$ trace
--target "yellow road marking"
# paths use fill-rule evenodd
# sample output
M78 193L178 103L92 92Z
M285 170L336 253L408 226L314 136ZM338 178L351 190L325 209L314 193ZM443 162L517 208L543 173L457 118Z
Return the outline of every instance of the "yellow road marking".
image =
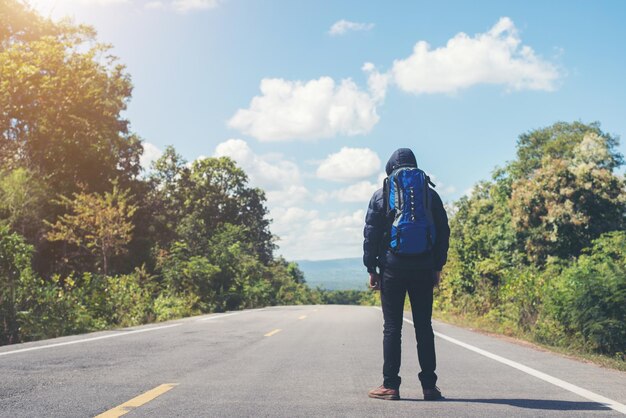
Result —
M161 395L167 392L179 384L175 383L169 383L167 384L163 384L140 395L126 402L95 417L96 418L114 418L119 417L143 405Z
M281 331L281 329L276 329L272 331L267 333L266 335L265 333L265 337L269 337Z
M308 315L303 315L301 316L297 319L301 320L306 318L307 316Z

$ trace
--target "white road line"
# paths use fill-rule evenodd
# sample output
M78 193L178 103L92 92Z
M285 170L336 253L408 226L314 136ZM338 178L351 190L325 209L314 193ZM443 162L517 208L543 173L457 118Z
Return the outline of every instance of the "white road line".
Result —
M492 353L461 341L438 332L434 332L436 336L452 343L509 366L533 376L578 395L582 397L612 409L626 415L626 405L620 403L585 389L562 380L522 364ZM412 325L415 324L409 319L403 318L404 321ZM381 310L378 306L373 308Z
M268 309L266 308L259 308L257 309L248 309L240 311L238 311L230 313L218 314L214 314L210 316L198 319L197 321L206 321L215 319L220 318L247 313L252 312L257 312L262 311Z
M176 323L174 324L166 325L148 328L141 329L122 332L95 337L52 344L38 346L20 349L4 352L0 352L0 356L2 356L43 349L56 347L76 344L112 338L146 332L169 328L181 325L183 323Z
M95 337L58 343L44 345L26 348L3 352L0 352L0 357L8 355L37 350L62 346L82 343L117 337L152 331L162 329L178 326L184 323L176 323L167 325L153 327L121 332ZM204 321L249 312L262 310L267 308L262 308L258 309L253 309L224 314L216 315L200 319L197 321Z
M206 321L215 319L220 318L228 317L229 316L238 315L244 312L234 312L236 313L222 314L214 315L207 317L199 319L198 321Z

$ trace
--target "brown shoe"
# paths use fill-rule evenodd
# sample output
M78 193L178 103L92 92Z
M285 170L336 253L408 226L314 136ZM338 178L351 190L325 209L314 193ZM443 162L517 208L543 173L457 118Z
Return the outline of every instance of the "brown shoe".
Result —
M395 389L385 388L383 384L377 388L369 391L367 395L371 398L381 399L388 400L399 400L400 398L399 390Z
M429 401L442 399L442 395L440 390L438 387L434 386L433 388L424 388L423 390L424 400L428 400Z

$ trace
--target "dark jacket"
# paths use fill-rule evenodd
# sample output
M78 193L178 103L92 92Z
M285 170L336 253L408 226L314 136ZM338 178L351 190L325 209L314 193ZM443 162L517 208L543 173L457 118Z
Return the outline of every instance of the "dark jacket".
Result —
M381 188L374 193L370 201L365 221L363 250L364 250L363 262L369 272L375 272L377 267L382 269L386 267L398 269L432 269L440 271L447 261L450 231L447 216L440 196L431 188L433 218L436 230L436 239L432 250L426 253L415 256L400 256L393 253L389 248L388 238L390 223L384 206L383 189ZM407 148L401 148L394 152L387 163L386 168L387 175L397 168L404 167L417 167L416 159L412 151Z

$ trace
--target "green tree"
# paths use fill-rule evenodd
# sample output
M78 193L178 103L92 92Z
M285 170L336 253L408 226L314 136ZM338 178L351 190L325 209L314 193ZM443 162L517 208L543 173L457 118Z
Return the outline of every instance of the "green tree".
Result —
M546 158L569 161L574 159L575 150L586 136L593 136L607 152L599 163L601 167L611 170L622 165L624 161L622 155L618 152L619 138L606 133L602 131L598 122L587 124L580 122L558 122L548 127L530 131L519 136L517 147L517 159L509 164L508 171L514 179L532 176L535 170L542 166L542 161Z
M322 303L322 299L319 294L311 290L304 281L304 275L295 263L289 263L284 258L280 257L270 265L270 279L275 291L274 299L272 304L287 305L294 305L316 303Z
M248 178L244 171L240 168L229 158L206 158L194 161L190 170L182 173L181 183L185 186L183 200L185 212L180 224L179 233L187 241L202 244L213 231L219 230L220 226L226 224L238 225L245 229L245 235L240 235L243 240L250 244L250 248L259 259L266 263L271 260L274 247L265 205L265 194L261 189L251 188L247 185Z
M128 121L120 116L126 108L132 89L130 78L124 68L110 52L110 46L96 42L96 32L88 26L74 26L67 22L55 24L36 15L17 0L2 0L0 7L0 77L0 143L2 167L24 166L42 175L55 191L65 194L76 191L79 183L85 184L89 190L104 191L113 178L124 182L140 173L139 158L143 150L139 139L128 130Z
M0 172L0 222L4 221L15 231L26 238L31 242L35 242L36 238L43 226L43 220L45 216L45 211L48 205L49 192L45 184L33 173L23 168L19 168L3 173Z
M536 262L542 264L548 256L556 256L562 258L575 257L579 255L582 249L591 245L591 241L605 232L626 228L625 220L626 212L626 182L613 173L616 158L612 153L606 138L594 132L587 132L571 150L568 160L546 157L528 178L521 178L514 183L510 204L513 215L512 219L530 257Z
M241 308L245 306L252 307L248 302L249 296L259 304L271 303L271 287L268 278L268 267L262 263L254 251L254 244L247 239L247 227L242 225L224 224L215 231L207 242L207 257L214 264L220 267L220 272L214 277L213 286L216 296L216 309L223 311Z
M19 341L19 328L16 309L19 300L20 282L33 273L30 270L30 265L33 247L25 243L23 238L17 234L10 232L7 226L0 225L0 345L15 343Z
M151 187L150 205L154 208L154 228L157 239L161 248L167 248L172 241L179 240L186 242L193 254L210 254L208 239L225 225L236 225L242 227L244 232L238 234L239 239L247 243L251 252L265 264L272 260L274 247L273 238L269 229L270 222L265 204L265 195L262 190L248 186L248 179L244 171L228 158L204 158L189 164L169 146L161 158L156 162L150 177Z
M511 221L511 211L508 205L511 192L510 181L501 170L495 170L492 181L481 182L474 187L471 196L461 198L455 205L450 223L451 233L449 261L445 269L445 279L440 286L438 303L443 306L463 307L470 310L485 313L497 303L497 289L503 282L506 270L519 263L521 256L517 250L517 241L516 232Z
M47 35L52 36L59 34L59 30L62 25L56 24L47 19L42 18L39 14L26 4L22 2L13 0L0 0L0 49L5 49L14 43L25 42Z
M189 168L186 161L181 155L177 154L173 146L168 146L158 160L153 163L153 168L147 180L147 191L139 196L145 200L143 206L148 211L150 223L146 231L160 248L169 248L171 244L179 238L177 231L180 219L186 214L185 195L189 173Z
M478 183L470 195L456 202L451 220L451 240L449 262L444 271L444 278L436 296L435 308L469 317L498 330L532 336L541 342L568 346L573 344L586 350L614 354L624 346L623 312L624 277L623 260L623 232L626 228L626 181L615 173L624 160L617 150L618 138L602 132L599 124L557 123L520 135L517 158L495 172L491 180Z
M103 194L93 193L74 193L74 200L61 196L61 203L66 206L69 212L59 218L54 224L50 224L51 230L46 234L46 238L51 241L65 241L87 251L100 259L104 275L108 274L110 256L122 254L132 235L133 225L130 220L137 208L134 204L130 203L129 191L121 190L115 185L112 191Z
M68 21L56 22L42 17L20 0L0 0L0 314L0 344L55 336L171 318L205 312L278 304L320 303L320 293L310 291L298 266L274 255L274 244L263 191L249 186L246 173L229 158L207 158L188 163L169 146L148 176L140 177L141 140L129 130L129 123L123 116L133 88L127 71L111 53L111 46L98 42L93 28ZM40 274L31 272L31 264Z
M192 254L184 242L176 242L171 247L169 251L161 253L157 265L161 272L167 293L196 301L191 307L195 311L210 312L216 308L217 290L215 285L216 277L221 271L220 267L211 264L206 257Z

